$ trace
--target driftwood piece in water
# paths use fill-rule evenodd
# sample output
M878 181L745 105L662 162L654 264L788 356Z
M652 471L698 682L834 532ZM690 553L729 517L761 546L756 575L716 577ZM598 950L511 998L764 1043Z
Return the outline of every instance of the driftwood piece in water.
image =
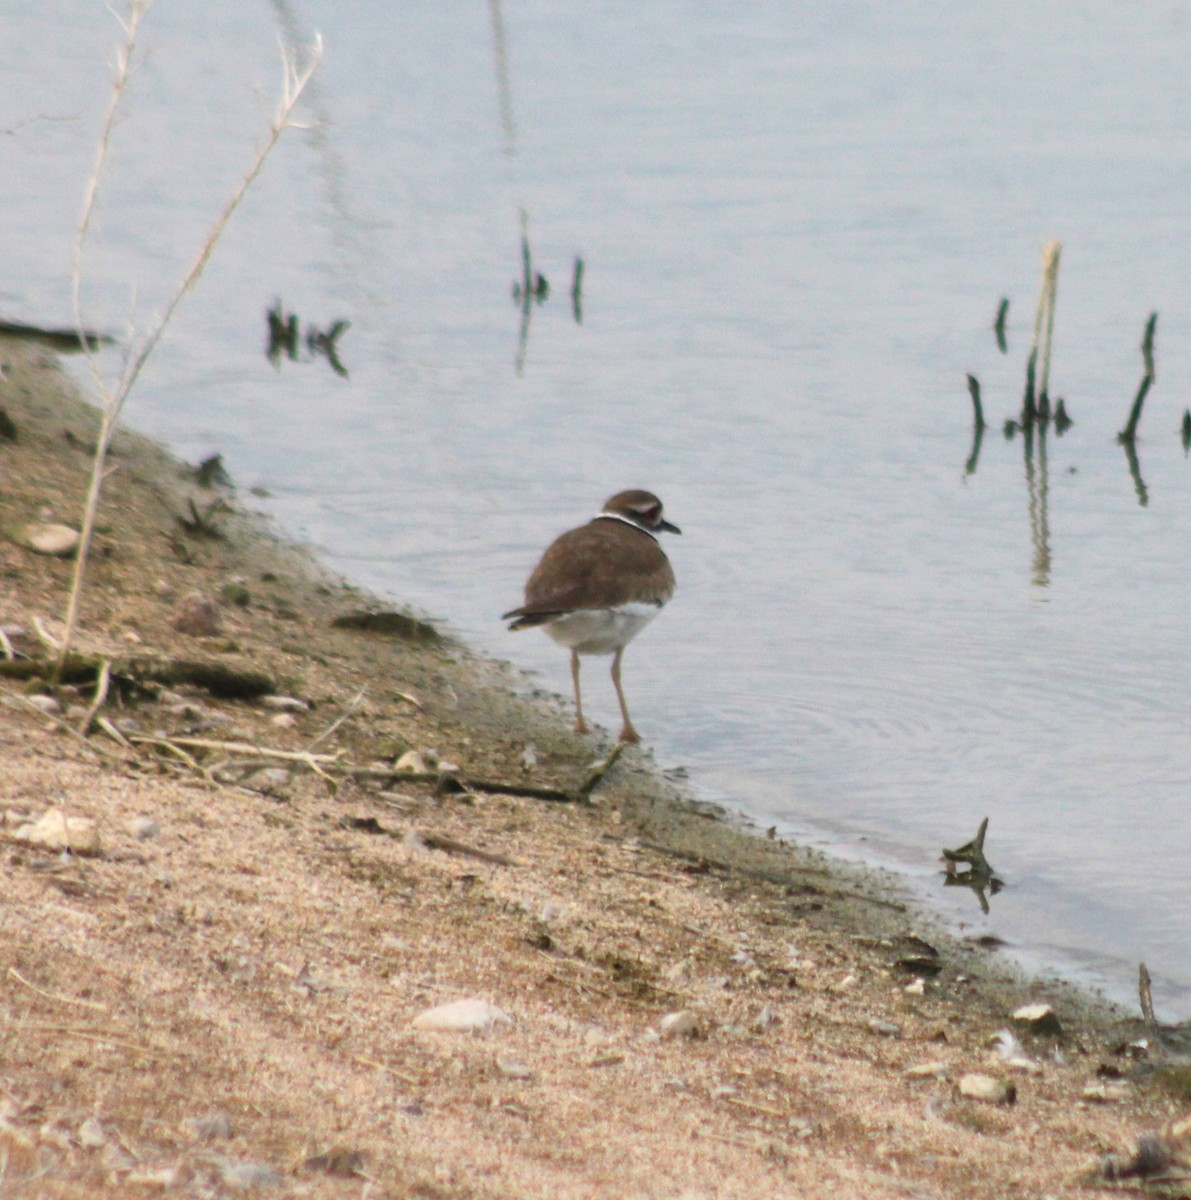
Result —
M986 816L982 821L976 836L969 842L954 850L942 849L942 855L946 865L946 877L945 882L947 886L964 886L970 888L976 896L983 912L987 914L990 910L987 893L994 895L1004 886L985 856L983 848L989 820ZM967 864L969 869L965 871L956 870L959 864Z
M442 643L443 638L437 629L430 623L394 610L361 610L334 617L331 627L393 636L406 641L434 644Z
M990 876L994 873L984 854L983 849L989 818L985 817L982 821L975 837L955 850L943 849L942 854L949 871L953 871L957 864L967 864L974 870L982 872Z

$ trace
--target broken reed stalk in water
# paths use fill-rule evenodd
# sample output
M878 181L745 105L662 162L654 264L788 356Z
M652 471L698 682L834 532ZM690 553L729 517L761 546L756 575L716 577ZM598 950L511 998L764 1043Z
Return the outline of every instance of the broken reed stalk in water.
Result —
M1001 298L994 324L994 330L999 350L1003 354L1007 353L1008 349L1006 330L1006 323L1010 302L1008 298Z
M1154 342L1158 313L1154 312L1149 315L1145 328L1141 348L1143 354L1144 374L1135 397L1126 426L1118 435L1119 442L1129 445L1134 442L1137 428L1147 394L1156 377L1154 366Z
M966 377L974 411L974 422L976 429L983 430L986 426L982 406L980 385L978 379L970 373Z
M75 322L101 404L101 418L84 507L78 551L75 556L58 663L61 671L70 653L106 467L107 451L126 400L185 296L196 284L227 224L282 135L294 125L293 112L323 53L319 36L302 59L293 51L282 49L283 89L270 128L240 183L215 220L190 267L160 316L138 343L131 333L122 372L114 386L108 386L100 369L98 355L87 346L81 297L84 253L120 103L130 81L140 23L151 8L154 0L130 0L126 17L119 19L125 38L117 54L112 91L99 138L94 166L85 188L83 208L76 234L71 279Z
M1023 426L1031 425L1040 415L1044 421L1049 415L1049 383L1058 274L1062 246L1060 242L1053 240L1044 245L1042 251L1042 278L1027 369L1027 378L1022 417ZM1035 385L1037 381L1037 404L1035 398Z

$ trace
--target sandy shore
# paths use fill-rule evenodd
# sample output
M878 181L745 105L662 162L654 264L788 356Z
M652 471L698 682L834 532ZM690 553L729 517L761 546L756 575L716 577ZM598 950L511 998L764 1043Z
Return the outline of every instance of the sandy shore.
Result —
M30 667L60 626L70 562L0 540L0 623L14 652L0 686L0 1196L239 1195L407 1197L991 1197L1065 1195L1089 1187L1099 1161L1186 1112L1176 1073L1124 1048L1139 1027L1076 989L1023 980L986 947L947 936L882 881L748 831L674 791L639 748L625 751L584 798L576 797L610 743L579 736L509 668L480 660L417 620L377 628L333 622L381 606L272 536L227 487L208 487L152 443L123 432L116 444L78 649L111 667L112 684L90 737L82 738L94 678L49 689ZM0 402L17 436L0 439L0 528L37 520L77 523L96 420L49 352L0 339ZM30 843L28 827L54 808L75 822L71 837L98 839L88 854ZM469 999L471 1031L440 1031L417 1022L430 1009ZM1028 1032L1011 1018L1026 1003L1050 1004L1062 1032Z

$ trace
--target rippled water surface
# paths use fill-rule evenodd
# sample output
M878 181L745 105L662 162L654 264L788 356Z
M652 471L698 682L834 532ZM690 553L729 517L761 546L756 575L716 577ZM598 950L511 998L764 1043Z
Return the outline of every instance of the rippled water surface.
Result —
M86 270L89 322L115 331L160 309L248 160L277 84L276 41L323 34L327 51L296 132L273 157L135 394L128 416L193 458L220 450L240 485L267 487L276 516L360 582L446 618L475 645L538 670L548 686L567 691L566 657L544 637L505 634L499 621L543 545L624 485L657 489L685 536L669 541L680 593L626 656L625 680L636 721L664 765L686 765L703 790L847 853L895 863L973 928L1001 933L1037 963L1084 970L1126 996L1139 958L1151 964L1166 1016L1191 1015L1190 634L1191 474L1178 429L1191 395L1191 72L1191 10L1181 4L1006 5L942 14L934 4L556 6L158 0L113 152ZM24 47L0 104L0 316L57 325L69 319L70 239L100 120L116 27L102 3L0 1L8 42ZM1063 240L1051 392L1065 398L1076 425L1029 448L999 428L1019 407L1044 240ZM352 321L339 344L348 380L321 359L271 364L263 357L264 310L277 298L308 322ZM939 887L938 849L966 841L989 816L989 856L1008 883L985 918L972 895ZM1142 419L1134 473L1116 440L1142 373L1140 334L1150 311L1159 311L1157 377ZM554 285L524 331L509 286L520 273L523 218L536 266ZM590 715L615 728L615 704L602 662L586 667ZM967 371L980 377L990 424L973 471ZM585 260L581 324L568 297L575 256ZM1000 297L1011 299L1005 355L990 330Z

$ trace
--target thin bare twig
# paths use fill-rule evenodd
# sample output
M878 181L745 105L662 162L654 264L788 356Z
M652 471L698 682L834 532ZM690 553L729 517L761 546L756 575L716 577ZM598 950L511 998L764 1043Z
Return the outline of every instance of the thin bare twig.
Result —
M150 744L159 745L166 743L176 747L205 750L216 750L228 754L251 755L301 763L314 770L318 764L335 764L338 760L338 755L314 754L304 751L286 751L257 746L249 743L225 741L192 737L178 737L167 739L146 737L142 735L133 735L129 740L134 744Z
M79 726L79 732L84 738L88 735L98 712L105 702L109 691L112 665L110 660L105 659L102 664L93 698Z
M90 742L65 720L40 708L25 696L19 696L15 698L22 702L30 712L47 719L98 757L118 760L118 756Z
M335 720L317 737L307 744L306 750L309 752L332 735L351 715L361 702L367 691L368 685L364 684Z
M103 381L97 354L85 341L81 294L84 252L106 162L116 115L131 76L139 26L154 0L130 0L127 18L121 22L125 37L117 56L112 94L99 139L95 165L85 189L83 208L76 236L72 286L76 325L102 401L101 420L84 507L79 546L74 561L58 668L64 668L78 619L79 607L105 470L105 459L122 409L141 372L186 295L196 284L227 224L282 135L295 124L292 113L322 57L322 39L317 36L304 61L282 49L283 77L281 98L264 143L259 147L242 181L215 220L190 267L166 307L138 345L131 338L123 371L114 388L108 388Z
M10 966L7 970L7 974L32 991L45 998L62 1003L79 1006L102 1012L108 1011L108 1006L97 1002L67 996L47 991L35 985L18 972L15 968Z

